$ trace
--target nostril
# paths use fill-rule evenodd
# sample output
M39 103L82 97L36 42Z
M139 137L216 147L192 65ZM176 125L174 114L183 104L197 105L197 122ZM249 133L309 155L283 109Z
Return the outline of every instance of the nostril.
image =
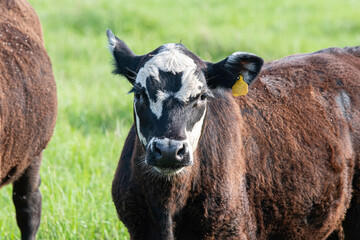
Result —
M177 151L176 154L177 157L182 158L184 157L186 151L186 147L184 143Z
M153 146L154 152L155 153L155 157L158 159L162 157L162 152L156 145L156 141Z

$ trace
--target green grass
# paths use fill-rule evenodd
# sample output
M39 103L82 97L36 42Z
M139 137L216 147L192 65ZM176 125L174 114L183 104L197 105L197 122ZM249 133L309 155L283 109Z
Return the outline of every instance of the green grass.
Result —
M326 47L360 45L360 20L359 16L360 0L335 1L323 0L315 1L311 0L293 1L278 0L268 1L244 1L234 0L220 1L184 0L180 1L150 0L143 1L67 0L58 1L30 0L42 22L46 45L53 64L53 68L57 83L59 108L57 124L52 140L44 154L41 172L42 180L41 190L43 197L42 221L38 234L38 239L129 239L125 228L117 218L115 209L111 199L111 183L124 140L132 122L132 96L127 93L131 86L125 79L112 75L111 57L108 51L105 30L109 28L138 54L144 54L167 42L182 42L191 50L205 60L218 61L238 50L256 53L267 61L295 53L315 51ZM15 222L15 213L11 198L11 186L6 186L0 192L0 239L19 239L20 233Z

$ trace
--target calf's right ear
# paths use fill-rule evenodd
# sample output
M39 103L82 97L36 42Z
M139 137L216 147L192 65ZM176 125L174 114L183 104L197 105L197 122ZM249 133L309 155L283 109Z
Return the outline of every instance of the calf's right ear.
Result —
M234 87L239 88L238 84L240 83L240 92L247 93L247 85L250 85L259 73L263 64L263 59L253 54L245 52L236 52L231 55L223 60L217 63L213 63L207 62L207 83L210 88L222 87L228 89L233 89L233 93L235 96L244 94L234 93ZM241 89L243 85L245 89Z
M131 50L123 41L119 39L113 34L111 30L107 29L107 35L109 43L109 49L114 58L114 62L115 68L113 72L116 74L119 74L125 76L131 84L134 84L135 82L138 67L143 56L138 56L134 54Z

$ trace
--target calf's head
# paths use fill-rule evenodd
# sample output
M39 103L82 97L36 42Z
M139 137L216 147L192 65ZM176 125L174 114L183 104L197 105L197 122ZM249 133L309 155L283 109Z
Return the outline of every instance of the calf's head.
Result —
M109 29L108 32L109 48L114 58L115 66L115 73L125 76L133 86L134 100L134 119L138 138L146 151L145 164L150 166L161 175L174 175L193 163L193 153L196 149L201 136L207 112L208 98L211 98L213 89L221 87L230 91L241 75L247 85L252 82L259 72L263 63L262 59L253 54L241 52L236 52L216 64L204 61L191 52L183 44L166 44L161 46L148 54L140 56L134 54L125 43L116 37Z

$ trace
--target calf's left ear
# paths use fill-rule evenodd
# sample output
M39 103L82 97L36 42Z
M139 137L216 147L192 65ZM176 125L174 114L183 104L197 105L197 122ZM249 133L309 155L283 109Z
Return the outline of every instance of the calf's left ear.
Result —
M235 87L239 84L244 84L247 91L247 85L250 85L259 73L263 64L263 59L253 54L244 52L236 52L231 55L223 60L217 63L207 63L207 82L209 87L212 88L220 87L227 88L231 88ZM238 81L243 81L242 83Z

